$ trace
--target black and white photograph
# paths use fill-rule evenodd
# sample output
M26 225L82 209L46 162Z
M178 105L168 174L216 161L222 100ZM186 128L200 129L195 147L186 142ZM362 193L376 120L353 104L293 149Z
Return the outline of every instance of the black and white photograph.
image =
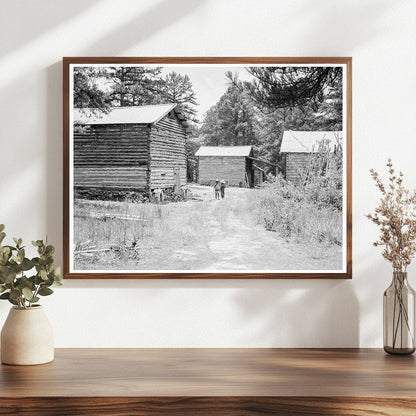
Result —
M139 275L191 273L231 275L241 273L257 275L309 277L315 274L346 277L348 261L348 180L347 63L258 62L190 63L180 61L124 63L115 58L114 62L96 63L92 62L68 62L68 75L68 275L79 273L135 274Z

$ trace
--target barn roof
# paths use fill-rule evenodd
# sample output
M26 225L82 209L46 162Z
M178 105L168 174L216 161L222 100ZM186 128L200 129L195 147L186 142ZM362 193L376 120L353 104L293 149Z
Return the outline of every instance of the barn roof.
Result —
M328 141L329 146L332 148L342 139L342 131L284 131L280 152L283 153L312 153L318 151L319 143L323 140Z
M119 107L114 107L107 113L97 114L95 110L86 108L81 110L76 108L73 113L73 118L75 123L84 124L153 124L159 121L171 111L174 110L179 119L186 128L188 128L188 124L185 119L185 118L174 102L170 104L166 104L139 106Z
M249 156L252 150L252 146L201 146L195 154L197 156L217 156L221 157L226 156Z

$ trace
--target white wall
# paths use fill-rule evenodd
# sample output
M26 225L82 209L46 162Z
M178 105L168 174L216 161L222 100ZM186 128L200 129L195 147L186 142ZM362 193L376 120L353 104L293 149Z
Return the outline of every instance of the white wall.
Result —
M0 222L7 224L7 231L28 241L48 235L49 240L57 245L59 262L61 258L62 224L62 56L353 56L353 183L354 229L353 250L354 272L352 281L301 280L249 281L238 280L190 281L131 280L127 281L69 281L44 303L56 332L56 346L61 347L377 347L382 345L382 293L391 278L390 267L371 244L376 237L376 228L363 217L375 206L378 196L369 178L368 170L371 166L381 171L388 155L404 172L409 186L416 187L415 163L416 141L414 122L416 111L416 3L408 0L174 0L145 1L83 0L0 0ZM9 305L5 301L0 306L0 325L5 320ZM409 280L416 286L414 266Z

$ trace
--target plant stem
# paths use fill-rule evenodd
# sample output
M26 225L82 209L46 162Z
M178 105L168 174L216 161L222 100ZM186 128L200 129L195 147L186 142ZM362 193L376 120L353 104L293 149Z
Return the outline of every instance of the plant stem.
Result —
M409 334L413 345L414 343L414 336L410 328L409 323L409 317L407 312L407 308L404 302L403 297L403 289L404 281L395 278L394 283L394 298L393 321L393 342L392 347L396 349L396 345L399 327L400 325L400 348L403 348L403 319L405 324L405 329L407 326L408 336ZM396 308L398 308L397 317L397 321L396 318Z

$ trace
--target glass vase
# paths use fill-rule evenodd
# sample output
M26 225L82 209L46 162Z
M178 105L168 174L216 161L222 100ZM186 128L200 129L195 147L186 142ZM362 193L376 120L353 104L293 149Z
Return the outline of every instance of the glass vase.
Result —
M412 354L415 350L415 292L407 282L407 272L394 272L392 282L390 286L385 290L383 298L384 349L387 353L394 354Z

